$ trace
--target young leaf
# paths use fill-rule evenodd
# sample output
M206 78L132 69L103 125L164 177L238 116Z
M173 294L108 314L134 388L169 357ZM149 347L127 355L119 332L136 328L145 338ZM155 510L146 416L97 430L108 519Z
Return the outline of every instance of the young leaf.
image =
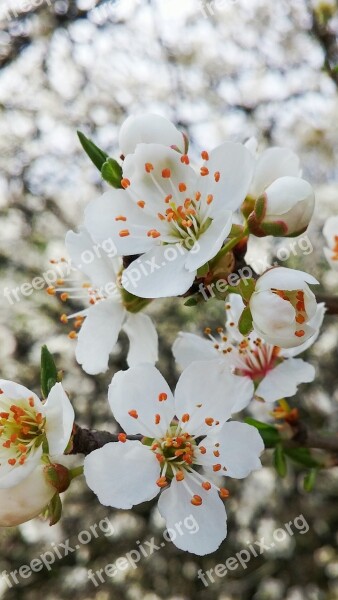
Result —
M102 167L109 157L107 153L106 153L97 146L90 139L85 136L82 132L78 131L77 134L81 144L84 150L98 170L101 172Z
M311 492L313 489L315 484L318 471L317 469L313 468L305 475L303 483L304 489L307 492Z
M104 180L106 181L115 188L122 188L121 184L122 176L122 168L114 158L108 158L102 166L101 170L101 174Z
M238 326L239 330L242 335L247 335L251 332L252 328L252 315L249 307L247 306L243 311L241 316L239 320Z
M321 463L312 457L311 453L308 448L293 448L291 449L286 449L285 454L295 462L309 468L317 468L321 467Z
M46 345L43 345L41 351L41 371L40 375L41 383L41 389L43 397L46 399L52 387L57 383L58 379L58 372L52 355L49 351Z
M284 450L281 444L277 444L274 452L273 459L274 465L277 472L279 476L283 478L286 476L287 470L287 464L285 455Z

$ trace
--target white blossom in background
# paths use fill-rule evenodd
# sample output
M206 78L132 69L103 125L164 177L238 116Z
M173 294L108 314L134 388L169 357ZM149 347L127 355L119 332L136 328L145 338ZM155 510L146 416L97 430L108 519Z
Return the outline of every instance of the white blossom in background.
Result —
M140 362L156 363L158 356L158 339L155 327L149 316L139 312L134 313L127 310L124 304L120 289L119 276L122 269L122 259L114 257L114 252L107 253L101 246L99 253L95 253L93 249L94 245L93 241L85 228L81 228L78 234L70 230L66 236L66 247L73 265L84 273L90 280L89 287L69 288L65 293L81 294L91 303L90 307L73 315L68 316L67 320L73 317L77 319L81 327L77 337L76 358L86 372L90 374L95 374L107 371L109 356L116 345L119 333L123 328L129 339L129 350L127 360L130 367ZM83 259L87 254L92 258L88 262ZM59 291L66 290L60 287Z
M316 333L304 344L293 349L284 349L270 344L261 339L254 331L248 336L243 336L238 329L238 320L244 308L243 298L236 294L230 294L226 306L226 321L225 330L219 327L214 336L209 327L205 331L208 339L204 339L197 335L184 332L180 332L173 346L173 353L179 366L183 369L193 362L204 360L211 360L210 374L211 378L213 369L218 370L220 362L226 363L234 373L243 377L251 383L252 389L252 395L269 403L295 395L299 384L313 381L315 376L315 370L313 366L301 359L294 358L313 344L319 334L325 311L325 304L319 304L312 326L316 328ZM239 405L238 410L245 407Z
M225 508L222 499L228 496L228 490L213 483L214 475L238 478L244 478L252 471L261 467L259 456L265 447L257 430L246 424L228 421L235 409L237 397L248 392L243 378L233 376L228 370L228 376L211 374L209 361L191 364L183 373L178 382L174 396L165 380L156 368L150 365L142 365L117 373L113 378L109 390L109 402L115 418L127 434L140 434L146 437L143 442L126 440L125 434L120 435L120 442L108 444L86 456L84 470L88 486L94 491L103 505L129 509L135 505L154 498L162 490L158 504L159 510L169 529L189 515L195 516L199 529L193 536L188 531L173 540L179 548L200 555L211 553L217 549L227 533Z
M324 253L327 260L331 268L338 271L338 216L330 216L326 221L323 230L323 234L326 239L327 245L324 249Z
M99 243L112 238L120 256L143 255L132 262L122 275L122 284L127 291L143 298L154 298L181 295L190 288L200 267L216 256L230 232L233 211L239 208L247 194L252 177L254 160L250 152L241 144L228 142L214 149L209 155L207 151L202 152L203 163L198 174L190 165L190 160L188 156L162 144L142 143L137 145L133 154L128 154L123 164L122 190L112 190L89 204L85 211L85 225L95 242ZM166 140L166 126L162 136Z
M309 183L301 178L300 162L298 156L292 151L286 148L274 147L267 149L257 156L257 143L255 139L250 139L246 144L256 157L256 164L253 178L248 195L249 200L255 200L255 207L249 218L250 230L255 234L261 236L272 234L282 236L299 235L306 230L312 217L315 203L315 198L313 189Z
M269 344L283 348L293 348L301 345L316 334L316 316L318 309L316 298L307 283L318 284L317 280L312 276L304 272L283 267L273 267L258 278L254 292L250 299L249 304L253 319L253 325L257 334Z
M74 410L63 388L61 383L56 383L52 388L45 402L41 402L37 395L21 385L10 381L0 380L0 489L15 487L32 473L40 462L44 451L43 445L48 443L48 455L53 456L62 454L68 445L72 431L74 420Z
M0 527L13 527L30 520L39 515L49 503L56 493L55 487L50 483L45 475L45 471L46 465L39 464L29 476L12 487L3 489L0 489Z
M137 144L142 143L156 143L171 147L176 147L183 155L186 144L184 135L168 120L160 115L152 114L143 114L138 116L131 115L122 124L119 134L119 146L121 151L124 156L135 152Z

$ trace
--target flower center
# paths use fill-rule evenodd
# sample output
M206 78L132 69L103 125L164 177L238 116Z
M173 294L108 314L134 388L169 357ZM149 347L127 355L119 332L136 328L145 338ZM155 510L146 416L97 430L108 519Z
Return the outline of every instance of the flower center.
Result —
M172 423L164 437L158 439L154 439L151 448L162 467L162 475L172 479L180 470L185 470L193 464L197 445L193 436L181 430L181 425L177 423Z
M296 329L294 333L295 336L300 338L305 335L305 331L297 326L304 324L308 319L305 304L304 291L300 290L288 291L272 288L272 292L277 295L283 300L288 302L292 305L296 312L295 320L296 322Z
M27 459L29 453L43 442L45 419L42 414L34 409L34 398L15 400L15 403L9 399L0 395L0 440L1 448L6 450L0 450L0 457L7 458L7 462L12 466L17 464L23 465Z

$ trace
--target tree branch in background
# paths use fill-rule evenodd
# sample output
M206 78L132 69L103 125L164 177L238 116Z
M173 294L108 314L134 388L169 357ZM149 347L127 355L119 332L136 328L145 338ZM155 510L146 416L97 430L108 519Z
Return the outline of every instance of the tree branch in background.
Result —
M309 1L308 5L312 18L312 24L311 33L318 41L324 53L324 65L328 74L338 89L338 41L337 36L334 31L330 28L330 20L338 12L338 8L336 9L332 6L320 6L315 9L311 8Z

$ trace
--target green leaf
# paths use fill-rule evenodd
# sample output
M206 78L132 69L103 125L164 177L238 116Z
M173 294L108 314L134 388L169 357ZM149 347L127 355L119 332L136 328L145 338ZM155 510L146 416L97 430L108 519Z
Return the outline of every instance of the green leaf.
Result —
M60 497L58 493L56 493L53 497L47 508L47 517L49 518L49 522L50 526L52 526L59 522L60 519L62 514L62 503Z
M255 427L259 432L264 442L266 448L274 448L281 441L279 433L277 429L273 426L256 420L250 417L245 418L245 422L250 425Z
M81 144L84 150L94 164L101 173L102 166L106 162L109 157L107 153L106 153L97 146L90 139L85 136L82 132L78 131L77 134Z
M311 492L313 489L316 481L318 470L314 468L313 468L305 475L303 483L304 489L307 492Z
M309 468L318 468L322 466L317 460L313 458L309 449L307 448L294 448L292 449L285 449L285 454L291 459L295 462Z
M102 166L101 170L101 174L104 180L106 181L115 188L122 188L121 182L122 178L122 168L116 160L112 158L108 158Z
M274 453L273 458L274 466L278 474L281 478L285 478L287 471L287 464L285 455L284 450L281 444L277 444Z
M52 355L49 351L46 345L43 345L41 351L41 371L40 375L41 383L41 389L43 398L47 398L48 395L52 387L57 383L58 379L58 372Z
M198 303L198 301L196 297L190 297L189 299L184 302L184 306L191 307L196 306Z
M243 311L241 316L239 320L238 327L239 330L242 335L247 335L251 332L252 328L252 315L249 307L247 306Z
M203 277L207 275L209 271L210 267L208 261L207 263L201 266L197 271L197 277Z

